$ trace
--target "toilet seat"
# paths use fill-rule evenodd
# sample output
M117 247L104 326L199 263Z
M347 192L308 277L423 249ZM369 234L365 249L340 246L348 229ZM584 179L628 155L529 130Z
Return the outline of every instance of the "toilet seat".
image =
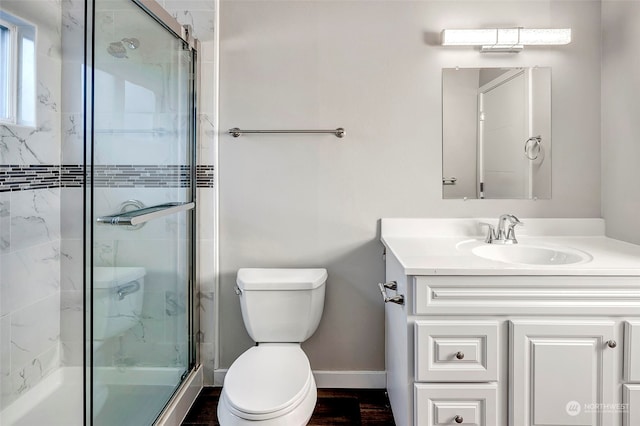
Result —
M312 388L315 390L315 384L308 359L297 343L265 343L254 347L243 353L232 365L226 374L221 397L232 414L240 418L253 421L270 419L284 416L298 407L308 396Z

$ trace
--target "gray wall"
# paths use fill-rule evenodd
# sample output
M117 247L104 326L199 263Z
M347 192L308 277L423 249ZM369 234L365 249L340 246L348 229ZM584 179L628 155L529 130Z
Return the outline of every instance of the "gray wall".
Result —
M495 217L507 211L523 217L600 217L600 3L596 1L469 2L455 1L228 1L221 3L220 87L220 316L220 367L225 368L252 343L245 331L233 286L238 267L326 266L329 271L325 310L318 332L304 345L314 370L384 370L384 344L383 309L376 283L385 278L377 220L382 217ZM553 67L553 199L540 201L524 200L441 200L441 68L448 67L535 66ZM529 48L517 55L482 55L470 48L443 48L437 45L443 28L478 28L490 25L536 27L572 27L575 40L567 47ZM340 140L332 136L244 136L236 140L223 132L234 126L250 128L347 128L347 138Z
M602 156L603 216L606 221L606 231L608 236L638 244L640 244L640 225L638 221L640 210L640 124L640 98L637 94L640 83L640 63L637 58L637 42L640 38L640 4L636 1L604 1L602 5L603 47L602 86Z

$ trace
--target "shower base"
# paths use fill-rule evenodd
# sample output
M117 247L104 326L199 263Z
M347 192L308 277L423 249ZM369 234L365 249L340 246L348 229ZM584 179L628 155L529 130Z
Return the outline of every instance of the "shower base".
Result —
M83 369L79 367L64 367L56 370L6 408L0 414L0 425L5 426L61 425L78 426L83 425Z
M182 370L175 368L162 368L138 367L123 369L107 367L99 369L99 373L108 390L108 396L103 408L94 418L94 425L134 424L139 425L151 424L163 406L140 407L139 400L133 395L155 395L151 400L160 401L168 401L174 392ZM52 373L0 413L0 426L32 426L36 425L59 426L83 426L83 367L62 367Z

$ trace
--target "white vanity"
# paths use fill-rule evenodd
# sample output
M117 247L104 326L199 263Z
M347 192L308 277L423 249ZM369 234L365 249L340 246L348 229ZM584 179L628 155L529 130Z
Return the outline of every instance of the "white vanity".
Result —
M387 388L396 423L400 426L472 425L481 426L534 426L551 425L640 426L640 247L604 237L604 221L597 219L523 219L525 226L516 230L519 243L512 245L488 245L478 222L495 222L495 219L382 219L381 238L386 248L386 303L385 308Z

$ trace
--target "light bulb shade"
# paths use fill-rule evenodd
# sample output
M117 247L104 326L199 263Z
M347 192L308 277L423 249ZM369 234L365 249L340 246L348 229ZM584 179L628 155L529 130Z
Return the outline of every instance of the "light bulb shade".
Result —
M571 43L571 29L520 29L520 43L524 45L565 45Z
M446 29L442 31L442 46L482 46L482 51L520 51L526 45L564 45L571 42L571 29L536 29L514 28L498 28L494 29Z
M497 43L497 29L446 29L442 31L442 46L479 46L493 44Z

